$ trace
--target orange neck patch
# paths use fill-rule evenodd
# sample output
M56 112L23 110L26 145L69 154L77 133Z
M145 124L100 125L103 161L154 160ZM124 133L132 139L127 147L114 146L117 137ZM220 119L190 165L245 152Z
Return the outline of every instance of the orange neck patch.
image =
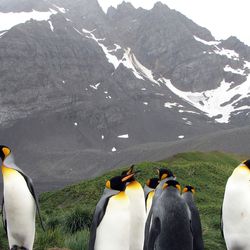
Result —
M122 191L117 194L113 196L113 198L119 200L123 200L128 198L124 191Z
M7 167L3 165L2 166L2 173L4 178L8 177L12 175L16 175L17 173L17 171L13 169Z
M141 187L140 183L135 180L136 181L132 181L132 182L128 184L126 188L133 189L140 189Z

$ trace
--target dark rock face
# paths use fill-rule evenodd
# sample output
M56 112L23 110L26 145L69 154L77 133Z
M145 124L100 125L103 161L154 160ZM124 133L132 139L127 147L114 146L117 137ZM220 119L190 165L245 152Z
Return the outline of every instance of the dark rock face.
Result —
M249 122L249 108L241 108L250 106L248 93L244 93L247 78L250 72L250 55L249 48L234 37L221 41L216 41L208 30L199 26L178 12L170 9L165 5L157 3L152 10L136 9L129 3L123 3L116 9L111 7L105 15L96 0L62 0L35 1L31 0L9 0L0 2L0 12L43 11L53 10L55 14L50 16L49 20L39 21L31 20L13 27L5 33L0 32L0 132L1 144L10 145L16 153L18 162L36 179L42 178L43 181L60 185L98 174L107 169L141 160L151 160L150 153L154 151L155 158L164 158L166 153L163 148L167 145L172 153L188 149L191 145L179 143L172 149L169 144L214 132L227 129L235 129ZM230 87L221 94L221 98L211 99L221 92L214 92L224 80ZM211 108L214 104L210 100L221 103L216 108L226 108L215 113ZM233 107L228 119L225 113L229 104ZM231 90L236 93L224 98ZM161 144L154 149L155 142ZM224 116L225 123L219 123ZM167 84L170 79L172 87ZM210 143L208 148L214 149ZM159 147L160 153L155 152Z

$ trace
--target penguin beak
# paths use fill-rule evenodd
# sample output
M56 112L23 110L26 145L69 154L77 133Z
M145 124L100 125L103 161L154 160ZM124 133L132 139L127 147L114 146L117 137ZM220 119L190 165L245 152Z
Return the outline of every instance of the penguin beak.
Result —
M133 173L134 167L134 165L132 165L127 172L128 175Z
M131 173L133 174L130 174L122 178L122 182L126 182L128 180L132 177L133 177L135 173Z
M154 166L154 169L157 173L158 176L160 172L159 168L155 167Z

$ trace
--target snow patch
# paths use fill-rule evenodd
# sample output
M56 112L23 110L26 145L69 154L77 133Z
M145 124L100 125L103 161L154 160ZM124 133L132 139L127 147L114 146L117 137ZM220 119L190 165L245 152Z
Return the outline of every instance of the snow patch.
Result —
M115 49L108 49L105 45L100 42L101 41L105 40L105 38L97 38L93 33L95 30L90 31L86 29L82 29L82 32L85 33L85 37L92 39L97 42L100 47L101 47L107 58L109 63L113 65L115 69L121 64L125 65L124 66L132 71L136 78L143 80L146 78L150 80L152 82L160 86L159 82L158 82L154 79L152 71L147 68L139 62L133 53L132 53L130 48L124 49L124 53L122 58L120 61L115 55L111 54L115 52L119 49L121 49L121 45L115 44L114 43ZM80 32L77 29L78 33Z
M97 90L100 85L100 82L94 85L89 85L90 87L96 90Z
M205 113L209 118L216 117L215 121L222 123L228 123L232 113L236 111L250 109L250 106L243 106L236 108L237 103L241 100L245 98L249 98L250 94L250 76L248 76L247 80L239 86L232 87L232 83L228 83L223 80L218 88L201 92L189 92L182 91L178 89L173 85L169 79L161 78L160 81L165 83L166 86L175 94L187 102L191 105ZM198 113L193 111L189 111L179 110L180 113L186 112L191 113ZM238 95L240 96L234 100L232 98ZM226 106L221 104L228 103ZM231 100L234 101L229 102Z
M133 73L136 77L137 78L143 80L144 80L142 76L141 76L139 72L138 73L135 67L135 64L133 63L136 59L134 55L131 52L130 48L127 49L125 49L125 52L123 57L121 61L122 64L129 69L131 69Z
M124 135L119 135L118 138L122 138L126 139L130 137L129 136L128 134L122 134Z
M196 41L200 42L206 45L212 46L213 45L217 45L221 43L220 41L207 41L200 38L194 35L193 37L194 37Z
M250 62L248 61L244 61L244 68L246 69L250 69Z
M156 96L166 96L164 94L160 93L155 93Z
M4 36L5 32L6 33L8 32L6 31L0 33L0 38Z
M245 71L241 69L234 69L232 68L228 65L227 64L224 68L224 71L227 72L231 72L235 74L243 75L247 75L244 73Z
M183 105L181 105L175 102L171 103L172 102L166 102L165 104L164 102L164 107L170 108L174 107L178 107L183 108Z
M220 49L220 48L216 46L216 48L218 49L214 50L214 53L222 56L226 56L227 58L232 59L239 60L239 54L233 50L225 49L224 48Z
M51 31L54 32L54 28L52 22L49 20L48 22L50 26Z
M58 11L62 13L66 13L66 12L65 8L57 6L58 5L53 4L54 7L58 9Z

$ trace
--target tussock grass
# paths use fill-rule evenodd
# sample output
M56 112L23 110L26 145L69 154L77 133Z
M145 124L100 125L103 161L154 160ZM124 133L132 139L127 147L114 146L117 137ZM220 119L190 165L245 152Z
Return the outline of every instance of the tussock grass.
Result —
M196 203L201 216L205 246L205 250L222 250L226 249L220 231L220 211L227 179L231 174L234 168L243 160L240 156L218 152L200 153L202 152L191 152L178 154L161 162L146 162L135 165L136 170L141 170L137 178L143 185L147 179L156 176L154 167L167 167L173 171L182 186L189 184L196 188ZM106 173L99 177L66 187L59 191L43 193L40 197L40 204L43 218L45 218L47 231L45 233L38 227L34 250L43 250L51 248L64 248L72 250L83 250L87 249L89 233L88 229L91 222L95 206L101 196L106 180L112 176L120 174L126 167ZM7 250L6 245L6 238L2 238L3 229L0 225L0 249Z

